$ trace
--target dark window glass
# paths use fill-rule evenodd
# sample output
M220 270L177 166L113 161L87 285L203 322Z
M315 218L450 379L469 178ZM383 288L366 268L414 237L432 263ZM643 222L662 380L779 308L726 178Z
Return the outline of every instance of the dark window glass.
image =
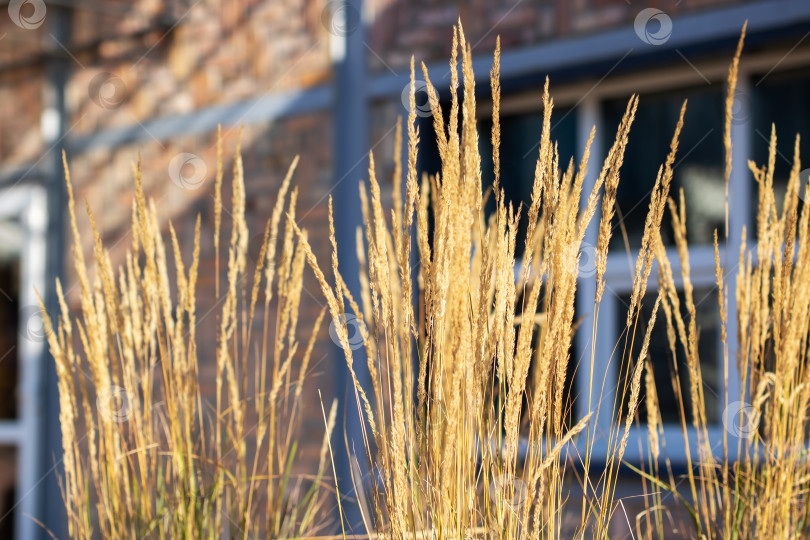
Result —
M14 521L17 516L15 515L14 508L17 501L16 491L17 461L17 451L14 447L8 446L0 446L0 518L0 538L14 538Z
M542 110L518 114L502 115L500 120L501 128L501 142L500 149L501 169L500 173L501 183L507 201L512 203L515 209L522 203L521 217L516 245L516 257L523 255L527 223L526 214L531 202L531 194L542 131ZM577 166L579 162L576 156L576 116L572 109L555 108L551 117L551 139L557 143L561 173L567 169L569 162L573 157ZM441 162L435 140L433 118L422 118L420 122L419 172L434 175L441 171ZM575 375L581 363L574 338L572 344L563 391L563 425L570 428L575 422ZM482 175L482 187L485 191L490 188L494 180L491 137L492 122L490 117L479 119L478 128ZM494 211L494 198L490 195L485 210L487 216ZM540 373L532 365L529 375L530 382ZM450 107L445 105L443 113L446 122ZM523 407L528 407L528 398ZM459 129L462 120L459 116ZM430 224L432 237L432 220Z
M0 256L0 420L8 420L17 418L18 359L19 350L18 345L19 327L18 323L20 308L17 298L19 289L18 278L18 265L16 259L8 259ZM37 317L40 322L42 317Z
M659 308L649 345L649 357L652 364L662 423L680 424L680 407L676 388L679 383L688 426L691 422L693 407L690 396L689 373L683 346L679 340L676 345L676 358L674 363L667 335L666 319L663 309ZM693 294L696 310L696 320L698 335L698 354L700 361L707 420L710 424L719 422L719 396L722 381L718 380L720 322L716 288L695 288ZM644 299L635 336L631 358L635 361L639 356L658 291L647 294ZM624 329L630 302L630 294L618 295L617 312L617 322L620 331ZM642 379L638 412L641 423L646 422L645 386ZM688 329L689 319L684 296L682 291L679 296L681 314ZM628 388L622 408L622 417L624 417L630 392ZM624 348L624 337L617 336L619 354ZM619 379L620 389L624 378L623 374Z
M506 199L513 204L515 209L522 203L522 212L516 246L516 258L523 254L527 223L526 214L531 202L531 195L542 130L542 110L528 113L501 116L501 138L500 151L501 169L500 176ZM576 116L572 109L555 108L551 117L551 139L557 143L562 173L566 170L571 159L578 165L580 161L575 157L576 141ZM419 170L433 175L441 171L441 163L436 145L432 118L423 118L420 124ZM487 190L494 181L491 138L492 120L488 117L479 120L478 127L483 189ZM488 216L494 210L494 198L490 196L485 211ZM446 120L450 109L445 106L444 115Z
M752 156L758 166L767 165L768 161L771 126L775 126L777 139L775 163L774 184L777 210L781 213L790 172L793 164L795 139L797 134L801 134L800 151L801 170L810 167L810 145L805 137L810 137L810 75L807 71L797 72L774 73L760 77L755 77L752 84L752 119L754 131L752 135ZM755 187L752 196L753 211L756 212L759 195ZM799 193L804 195L804 185Z
M507 202L511 202L516 210L522 203L522 210L516 246L516 256L523 255L527 222L526 215L531 203L531 196L542 131L542 110L537 112L503 116L500 120L501 130L500 159L501 163L500 179ZM551 140L557 144L561 174L566 170L571 159L575 159L575 167L580 163L575 156L576 146L576 116L573 110L554 108L551 118ZM483 187L488 188L494 181L491 135L492 120L488 118L479 122L479 145L481 156ZM494 210L494 198L490 197L486 209L488 214Z
M532 188L542 133L542 110L518 114L502 115L500 119L501 142L500 147L500 181L507 202L512 204L515 209L522 205L521 215L516 243L516 257L520 257L525 250L525 238L528 221L526 216L531 203ZM576 116L571 109L554 108L551 117L551 141L557 143L561 173L568 167L569 161L574 157L576 166ZM575 423L575 375L580 362L573 339L567 366L562 405L563 425L569 428ZM494 181L491 134L492 124L491 117L479 120L479 151L481 155L483 189L488 189ZM495 210L494 198L490 195L485 208L486 216ZM540 373L532 366L529 377L534 378ZM523 405L528 407L528 401Z
M707 86L703 88L641 96L622 165L616 203L618 208L611 241L611 248L625 249L620 223L626 228L631 252L640 247L651 194L659 168L666 160L683 101L689 99L674 165L673 180L670 195L677 200L679 189L684 188L687 220L687 239L692 245L713 243L713 230L717 228L720 238L724 235L725 211L725 195L723 139L723 94L720 85ZM615 138L616 130L626 109L627 98L605 101L603 111L602 145L607 153ZM668 210L662 222L662 237L666 245L673 243L671 220Z

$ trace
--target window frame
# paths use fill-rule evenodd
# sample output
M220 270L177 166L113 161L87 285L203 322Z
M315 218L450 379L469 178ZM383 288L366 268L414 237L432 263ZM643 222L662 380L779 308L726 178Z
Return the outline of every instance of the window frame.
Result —
M37 534L38 526L33 519L25 517L37 515L38 496L36 492L42 476L40 457L42 446L42 430L45 407L41 397L45 387L43 363L47 349L46 340L23 339L18 328L17 336L18 372L18 417L13 420L0 420L0 445L14 447L16 451L17 473L14 507L14 538L32 538ZM14 221L22 227L24 236L19 252L20 270L19 311L21 325L27 307L37 305L36 290L46 291L46 257L47 201L45 189L36 185L16 185L8 188L0 188L0 219Z
M594 346L596 351L613 351L623 322L617 320L618 295L632 291L635 260L628 261L626 253L613 251L608 254L604 279L606 292L603 296ZM747 177L747 166L744 159L740 168L738 156L749 154L747 141L741 141L739 124L732 124L733 165L729 186L729 208L741 208L739 198L753 186ZM715 286L715 264L713 247L704 244L689 246L690 277L694 287ZM613 87L602 93L596 87L589 98L591 102L581 115L577 134L579 155L583 152L591 126L596 126L597 138L602 126L601 102L617 97ZM676 424L666 424L662 426L664 447L660 453L674 464L682 465L687 463L687 445L682 428ZM599 408L595 421L597 434L590 453L597 459L607 457L610 451L605 435L617 427L612 420L612 406ZM651 457L646 426L633 424L630 429L624 459L638 462ZM736 351L736 332L729 332L727 338L729 353L728 371L729 389L720 388L718 408L722 410L739 392L739 375L732 351ZM681 78L665 77L640 77L638 72L634 77L645 80L644 92L651 92L694 88L696 84L683 73ZM618 387L619 377L617 366L621 359L614 354L598 354L594 355L593 374L606 373L604 388L613 389ZM577 306L577 317L591 312L597 286L595 276L579 277L579 286L583 292ZM748 219L729 214L729 253L738 253L742 224ZM721 455L723 428L721 415L718 423L711 424L707 430L712 452ZM592 319L589 315L576 337L579 351L591 352ZM670 262L676 287L682 291L681 263L675 247L666 247L667 255ZM590 152L597 165L603 161L610 141L596 139ZM686 427L689 455L696 456L700 451L696 429L690 425ZM598 207L595 218L586 231L584 241L595 246L598 241ZM588 376L581 376L574 382L579 395L587 397L589 390ZM718 349L717 380L723 381L722 343L718 335L716 345ZM585 182L587 191L592 188L599 167L595 165L590 167ZM648 291L657 287L657 262L655 261L647 283ZM575 400L577 417L587 414L587 400ZM576 442L577 451L584 455L587 449L587 439L581 436ZM728 325L735 324L736 312L729 296ZM590 373L590 355L584 353L582 373ZM599 389L595 383L592 398L593 408L600 402ZM612 392L607 391L602 400L612 404ZM733 432L728 432L729 444L736 446ZM725 261L726 248L720 248L720 261ZM747 73L741 73L739 78L747 81ZM723 81L712 78L710 84ZM676 79L678 84L670 85Z
M583 187L584 193L591 190L610 142L600 140L600 129L602 125L601 104L606 100L638 93L685 90L708 84L725 83L728 71L728 57L714 58L687 64L635 71L625 74L550 87L555 106L569 108L576 117L576 156L582 156L592 127L596 127L589 165ZM729 181L729 208L745 209L741 212L729 212L728 256L725 243L721 238L720 258L728 285L736 280L738 255L741 246L743 226L747 226L746 251L755 254L757 249L750 203L756 196L756 186L746 162L753 153L753 119L750 114L732 123L732 169ZM575 338L580 357L580 365L574 385L576 394L574 418L579 419L587 413L589 384L593 300L596 292L595 276L579 276L575 318L585 317ZM751 95L751 79L758 73L788 71L810 66L810 50L787 51L780 47L747 55L740 60L736 93ZM736 331L727 334L728 388L721 388L718 397L718 421L707 428L711 451L718 457L723 453L723 417L727 404L740 399L741 381L735 358L737 353ZM615 294L604 294L594 346L596 351L613 351L621 322L616 320L616 304L619 300ZM714 252L712 245L701 244L689 248L692 285L716 287ZM632 271L625 253L610 252L608 256L605 278L606 287L619 295L632 289ZM665 448L661 454L677 465L687 464L687 449L681 427L676 424L667 424L663 427ZM542 110L536 89L501 98L501 114L536 114ZM625 459L639 461L650 458L646 426L634 424L630 430ZM617 358L605 353L594 355L593 374L607 373L605 388L616 388L618 381ZM594 420L595 430L603 433L612 428L611 406L603 406ZM605 437L598 437L592 443L591 455L597 460L607 458L609 449ZM676 285L682 287L680 260L674 247L667 247ZM596 246L598 238L598 218L601 211L598 207L594 218L586 231L583 241ZM727 294L727 325L732 330L736 324L736 299L734 294ZM689 425L687 432L690 452L694 459L700 450L696 430ZM717 381L724 381L723 345L718 334ZM582 456L586 451L586 437L579 436L571 450ZM491 100L480 100L481 117L491 115ZM738 440L734 430L728 430L727 439L730 447L736 447ZM647 287L657 287L657 269L653 267ZM594 415L599 401L599 388L594 388L592 399Z

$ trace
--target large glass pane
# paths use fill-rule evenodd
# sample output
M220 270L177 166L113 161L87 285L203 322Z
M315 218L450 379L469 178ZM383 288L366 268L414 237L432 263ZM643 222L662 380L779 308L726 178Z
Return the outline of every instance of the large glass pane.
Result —
M701 88L646 95L641 96L623 162L617 196L617 212L610 248L625 249L621 225L626 229L631 251L636 251L640 247L651 194L659 167L665 162L683 101L689 99L673 171L673 182L670 194L677 200L679 189L684 188L687 220L687 238L690 244L712 244L715 227L720 237L724 235L725 211L725 194L723 141L723 92L718 84ZM603 112L602 144L607 152L615 138L615 132L626 109L627 98L604 101ZM673 244L671 221L668 211L662 223L662 237L666 244Z
M10 446L0 446L0 538L6 539L13 538L15 516L13 511L17 496L15 486L16 486L17 464L17 452L15 448Z
M507 200L516 208L522 203L522 213L516 245L516 256L520 257L523 253L527 223L526 214L531 201L531 195L542 130L542 110L517 114L503 115L500 120L501 130L500 156L501 162L501 183ZM576 113L571 109L555 108L551 117L551 139L557 143L561 167L564 171L572 158L578 163L578 158L575 154L576 146ZM441 163L435 141L435 135L432 118L421 118L420 126L419 171L433 175L441 171ZM478 127L483 189L488 189L494 180L491 137L492 121L487 117L479 120ZM494 200L491 196L484 212L488 215L494 210ZM446 120L450 109L445 106L443 113Z
M653 369L656 391L658 395L662 423L676 424L680 422L680 402L677 397L679 393L683 398L683 406L688 424L692 419L693 404L690 397L689 372L683 345L679 341L676 345L676 356L674 362L667 335L666 317L660 308L649 342L649 356ZM698 354L700 362L707 421L711 423L719 422L719 396L723 382L718 378L720 325L716 289L706 288L694 288L693 295L696 308L696 323L698 334ZM633 345L632 360L638 359L643 341L658 292L651 292L645 296ZM618 295L616 314L620 332L624 329L631 294ZM638 413L643 424L646 418L646 389L642 383ZM688 328L689 319L684 296L682 291L679 295L680 310ZM616 339L619 344L617 351L624 350L624 337L618 334ZM629 396L629 389L622 408L624 416Z
M500 120L501 130L500 158L501 162L501 182L507 202L511 202L516 210L522 203L522 212L517 241L516 256L523 254L527 224L526 214L530 205L535 170L542 133L542 111L502 116ZM573 157L576 166L580 163L575 155L576 147L576 115L572 109L554 108L551 118L551 140L557 143L560 167L564 173ZM485 119L479 122L479 138L484 188L491 186L494 178L491 137L492 119ZM486 209L488 213L494 211L494 199L490 198Z
M19 321L20 306L18 301L19 281L19 270L18 259L9 253L4 256L0 247L0 420L8 420L17 418L18 357Z
M753 119L752 150L753 160L760 166L766 165L768 160L771 125L775 126L777 139L774 179L777 209L782 212L789 174L793 164L796 134L803 136L800 142L800 157L802 170L810 167L810 144L806 141L810 134L810 74L805 70L798 72L773 73L753 79L752 88ZM751 200L755 212L759 193L755 193Z
M516 114L503 115L500 120L501 128L501 184L507 201L512 203L515 209L522 204L522 212L517 239L516 257L523 255L527 223L526 214L531 202L531 195L542 130L542 110ZM553 111L551 119L551 139L557 143L561 168L566 169L572 157L578 166L578 158L575 154L576 148L576 115L572 109L557 108ZM436 145L432 118L423 118L420 124L419 170L432 175L440 171L441 164ZM577 418L574 378L582 362L573 339L563 391L563 426L571 427ZM494 179L491 138L492 118L481 118L478 123L479 149L481 156L482 182L484 190L489 189ZM488 215L494 210L494 198L490 196L484 212ZM532 382L539 373L534 364L530 369L529 378ZM523 407L529 407L528 396ZM445 119L449 112L445 106ZM528 394L533 391L529 384ZM536 332L533 341L539 336ZM517 306L522 304L519 298Z
M516 245L516 257L521 257L525 248L525 238L528 222L526 215L531 202L532 188L542 132L542 110L526 113L505 115L500 118L501 141L500 148L501 169L500 180L506 200L516 209L522 204L522 209ZM567 168L569 161L576 156L576 116L573 110L558 108L551 113L551 140L557 143L561 168ZM563 391L562 424L569 429L578 418L575 403L574 380L581 362L572 339L572 346L568 360ZM492 122L490 118L479 120L479 149L481 157L483 187L488 190L494 180L491 137ZM495 210L494 197L490 196L485 209L487 216ZM533 381L540 373L533 363L529 376ZM523 406L529 408L528 399ZM517 301L519 307L523 302Z

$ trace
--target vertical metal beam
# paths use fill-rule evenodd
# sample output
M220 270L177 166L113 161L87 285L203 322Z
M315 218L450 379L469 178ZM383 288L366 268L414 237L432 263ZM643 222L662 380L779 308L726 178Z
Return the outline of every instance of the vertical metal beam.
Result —
M616 334L606 328L605 321L610 319L609 315L602 318L602 327L594 329L594 317L593 312L597 286L595 273L587 272L585 276L580 276L578 281L577 314L588 314L586 319L581 323L576 335L578 357L575 361L581 361L581 366L577 371L575 388L579 398L576 408L576 421L588 414L589 397L592 415L591 426L592 433L604 433L610 426L611 418L606 408L599 408L601 393L601 378L609 368L609 357L603 351L610 351ZM600 107L598 99L593 95L584 99L576 108L577 126L577 142L576 155L578 160L583 154L592 128L597 127L591 148L588 169L583 186L582 192L588 194L592 189L600 170L606 151L599 132L600 120ZM589 251L580 255L590 264L595 264L594 256L598 240L601 203L595 211L595 217L587 227L582 248ZM580 204L583 209L588 203L584 197ZM589 385L591 372L593 373L594 385ZM600 312L609 313L603 303ZM592 351L594 365L591 369Z
M43 150L49 153L43 157L44 181L47 192L47 230L46 281L44 293L44 300L50 316L55 320L60 311L53 281L58 277L64 279L65 237L64 233L66 192L60 151L67 146L67 114L65 104L65 95L69 72L69 60L58 44L70 43L71 13L70 8L49 3L47 12L49 30L44 47L49 54L43 88L43 105L42 116ZM66 516L57 480L59 474L62 454L57 378L54 362L45 346L42 361L43 368L40 417L40 437L39 468L41 480L32 496L36 496L38 501L36 516L57 538L67 537ZM39 526L35 526L28 538L47 538L46 532Z
M335 74L333 113L333 152L334 178L333 182L334 212L340 271L355 298L360 298L359 266L355 250L355 231L362 223L357 183L367 175L369 142L366 59L365 48L365 24L362 0L341 0L333 3L331 30L333 36L331 44ZM338 421L332 440L337 459L338 483L347 530L359 535L365 532L352 482L352 454L357 455L355 474L364 475L366 462L362 436L363 420L357 413L363 408L357 404L342 349L335 347L336 393L339 400ZM369 388L369 376L364 347L353 350L355 371L361 386Z
M738 74L735 101L743 100L742 105L747 108L733 117L731 126L732 150L732 168L729 180L729 193L728 208L729 227L724 269L728 299L727 310L728 384L721 396L722 401L719 405L723 410L720 420L723 421L726 414L726 405L741 400L747 405L751 398L746 389L742 387L742 375L737 367L737 354L739 346L735 329L737 318L737 305L734 281L738 272L737 263L742 241L742 230L746 227L747 250L751 250L755 246L751 236L756 234L755 221L753 215L752 197L756 197L755 181L748 167L747 161L753 154L752 135L754 131L751 104L754 98L750 75L744 67ZM717 366L719 381L725 380L722 349ZM730 440L729 447L737 448L736 441L733 446ZM740 456L731 455L730 458L736 459Z

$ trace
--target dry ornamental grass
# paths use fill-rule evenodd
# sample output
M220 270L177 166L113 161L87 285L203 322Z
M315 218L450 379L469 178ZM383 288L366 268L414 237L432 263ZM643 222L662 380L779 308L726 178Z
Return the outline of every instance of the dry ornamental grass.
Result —
M79 236L69 175L67 180L74 245L74 264L81 291L80 317L73 322L60 283L56 282L62 311L58 326L44 318L59 377L64 474L61 480L71 538L208 538L262 536L286 538L316 534L324 524L318 516L323 506L328 437L335 422L336 406L332 404L318 468L305 479L290 475L297 448L295 436L305 375L324 312L304 334L303 344L298 342L298 308L302 291L304 251L287 221L278 254L278 232L283 213L295 215L296 189L286 198L297 157L284 179L254 268L248 268L248 244L242 164L238 151L233 173L232 229L225 259L227 279L221 292L218 265L215 283L218 315L216 358L215 405L201 398L196 327L196 286L200 256L200 222L197 218L193 255L187 271L173 227L169 225L176 275L170 282L165 246L154 204L147 204L142 188L140 165L134 169L136 194L132 209L132 245L124 264L116 274L87 207L95 238L95 282L91 283ZM215 251L219 262L223 175L220 136L215 194ZM248 373L252 373L253 388L247 387ZM73 348L77 333L82 347ZM255 317L263 309L262 325ZM258 301L263 286L263 307Z
M434 176L418 175L419 139L412 60L406 161L395 155L392 209L384 209L372 153L368 183L359 184L365 228L356 232L362 294L355 299L340 272L331 203L329 209L332 284L328 281L305 234L294 222L295 190L285 203L293 166L284 181L252 277L245 260L247 242L241 162L237 155L234 176L234 224L227 256L227 279L219 321L215 412L200 407L195 326L195 285L198 268L199 226L191 264L186 273L173 231L171 241L178 270L171 298L165 250L154 208L145 203L137 169L132 250L117 278L96 232L97 282L91 285L81 248L73 251L82 292L80 320L72 324L64 298L58 329L49 342L58 367L65 465L64 490L72 537L106 536L217 537L223 529L247 538L248 532L279 537L313 534L328 450L325 438L311 490L292 501L285 496L294 420L280 426L280 407L298 408L300 383L292 404L279 402L279 392L295 369L302 379L323 314L313 328L303 357L297 355L296 320L305 261L320 283L332 320L345 322L347 312L357 316L372 382L368 389L358 384L347 324L334 324L351 375L355 405L362 420L366 463L376 481L354 478L366 528L384 538L557 538L563 536L563 517L577 516L576 537L607 538L620 502L616 495L619 470L625 465L640 473L647 511L634 517L637 538L664 538L672 505L682 505L690 521L679 528L695 538L802 537L808 530L807 411L810 395L806 365L810 313L810 209L800 204L798 143L784 207L776 208L773 186L775 131L771 135L769 164L749 166L760 189L755 254L743 243L736 268L720 260L720 242L715 232L715 259L727 388L729 362L737 362L744 395L724 397L726 410L737 400L747 405L735 430L725 429L722 441L710 440L698 346L699 331L690 272L684 194L670 192L686 102L651 194L624 332L610 359L622 375L617 389L605 389L605 374L594 372L594 349L583 373L591 389L581 418L571 426L565 392L574 331L579 249L590 222L598 220L591 342L596 338L621 168L639 98L633 95L591 189L583 190L594 130L579 163L562 164L549 132L553 100L544 87L542 131L529 205L525 208L508 205L500 181L500 97L498 44L491 73L494 184L482 186L471 50L460 25L454 31L448 116L423 66L442 169ZM649 346L656 319L666 326L667 344L676 374L679 354L685 356L686 386L672 376L687 459L686 475L676 478L665 455ZM78 366L88 367L95 389L122 388L132 407L129 423L119 424L95 408ZM260 424L253 449L243 444L248 398L241 378L250 366L258 370L252 401ZM724 141L726 185L731 171L731 110L744 29L728 77ZM623 463L631 427L643 421L647 426L646 464ZM678 287L660 233L664 218L672 221L683 286ZM252 353L253 320L262 281L265 289L261 348ZM656 269L659 288L648 321L641 308ZM593 420L603 406L613 419L609 433L597 433ZM520 216L528 221L522 260L515 257ZM221 166L216 185L216 249L219 254ZM608 455L593 466L596 437L607 440ZM730 358L727 335L736 322L738 353ZM272 341L267 326L271 299L278 303ZM283 212L287 211L280 258L276 254L277 236ZM158 395L167 402L168 416L148 407ZM729 293L736 297L736 321L727 321ZM483 212L488 198L494 199L495 212ZM327 421L327 437L335 421L334 407ZM79 245L71 195L72 229ZM643 394L647 417L637 415ZM585 441L582 455L570 441Z

